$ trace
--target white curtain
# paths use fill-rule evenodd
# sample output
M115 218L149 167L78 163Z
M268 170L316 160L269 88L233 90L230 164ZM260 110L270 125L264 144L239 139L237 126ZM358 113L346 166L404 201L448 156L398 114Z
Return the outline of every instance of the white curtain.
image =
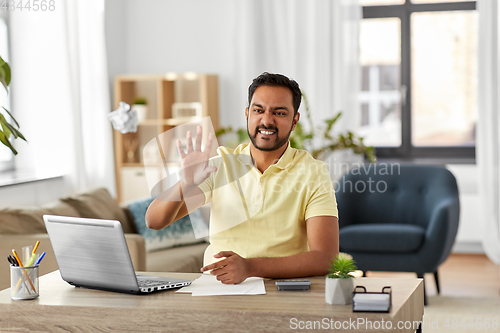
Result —
M478 94L479 108L476 151L477 155L477 164L479 169L480 179L479 189L485 218L485 233L483 243L483 248L490 259L500 265L500 135L499 131L500 125L500 105L499 101L500 91L500 34L499 15L500 6L497 0L478 0L479 18L479 46L478 55L479 67Z
M73 158L71 159L70 172L72 183L78 191L85 191L92 188L103 186L109 189L111 193L115 195L115 186L112 135L110 124L106 116L111 110L106 59L104 19L104 0L88 0L84 1L66 0L65 4L66 46L69 69L69 82L71 101L73 136Z
M110 104L105 53L104 32L104 0L89 0L83 1L67 0L56 2L54 11L12 11L10 16L12 68L13 77L11 90L13 98L12 108L21 126L21 131L28 140L28 144L15 142L20 154L15 157L16 168L41 176L48 175L65 175L68 193L78 192L101 186L108 188L114 195L115 185L112 138L110 125L106 117L111 108Z
M343 114L335 129L340 130L356 130L359 124L360 115L357 98L360 82L360 74L358 54L358 40L359 22L363 12L357 0L341 0L337 1L325 0L306 1L300 0L244 0L236 2L236 25L235 36L237 44L237 67L241 95L239 100L246 103L247 99L246 91L253 78L265 71L283 74L296 80L308 97L315 125L320 125L323 119L330 118L341 110ZM235 114L230 123L245 125L240 113ZM301 123L308 129L305 114L301 111Z

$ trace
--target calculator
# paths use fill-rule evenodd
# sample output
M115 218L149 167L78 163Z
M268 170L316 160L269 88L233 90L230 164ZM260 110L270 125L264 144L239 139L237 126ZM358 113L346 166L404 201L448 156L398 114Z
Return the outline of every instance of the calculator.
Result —
M309 280L280 280L275 283L279 291L293 290L309 290L311 284Z

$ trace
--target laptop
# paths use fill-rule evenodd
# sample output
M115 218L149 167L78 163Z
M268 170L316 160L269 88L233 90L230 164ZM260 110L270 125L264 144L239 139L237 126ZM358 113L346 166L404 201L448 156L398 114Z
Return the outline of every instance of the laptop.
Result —
M49 215L44 215L43 217L61 275L62 279L71 285L79 287L135 294L142 294L182 287L190 285L192 281L165 277L136 274L132 262L120 221L69 217Z

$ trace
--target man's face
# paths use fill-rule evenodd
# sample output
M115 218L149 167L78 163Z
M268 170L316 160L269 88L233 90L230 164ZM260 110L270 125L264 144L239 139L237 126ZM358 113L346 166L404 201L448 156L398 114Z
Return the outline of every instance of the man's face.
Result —
M263 151L273 151L278 149L287 143L291 132L295 127L300 115L294 116L293 100L292 93L288 88L271 86L259 86L254 93L250 105L245 112L247 120L247 132L254 147Z

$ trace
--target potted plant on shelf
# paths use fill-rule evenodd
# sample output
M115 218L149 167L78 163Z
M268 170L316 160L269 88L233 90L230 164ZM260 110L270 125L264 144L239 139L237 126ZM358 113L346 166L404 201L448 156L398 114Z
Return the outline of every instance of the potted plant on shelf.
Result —
M139 123L143 122L146 118L147 113L148 109L147 104L147 99L143 97L139 97L135 98L134 103L131 108L132 110L136 110Z
M352 303L352 293L354 286L353 277L350 273L357 269L354 261L350 255L343 253L339 253L332 261L331 267L328 270L332 273L326 274L325 289L325 299L326 303L334 305L344 305Z
M11 150L13 154L17 155L18 153L12 145L9 140L11 135L15 138L20 138L25 141L27 140L17 128L21 127L12 115L6 108L2 106L2 108L8 115L12 120L16 126L11 125L7 120L2 112L0 112L0 142ZM8 87L10 83L11 79L11 73L10 66L0 56L0 81L8 94Z

